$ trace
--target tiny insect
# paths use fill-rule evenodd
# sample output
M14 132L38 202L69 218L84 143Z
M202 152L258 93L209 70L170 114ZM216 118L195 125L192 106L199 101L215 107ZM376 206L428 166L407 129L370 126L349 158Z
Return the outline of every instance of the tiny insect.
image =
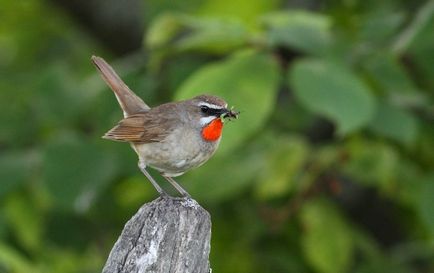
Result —
M234 110L234 106L232 106L229 112L221 114L220 117L220 118L223 124L226 120L230 121L234 119L238 119L238 115L241 113L238 111Z

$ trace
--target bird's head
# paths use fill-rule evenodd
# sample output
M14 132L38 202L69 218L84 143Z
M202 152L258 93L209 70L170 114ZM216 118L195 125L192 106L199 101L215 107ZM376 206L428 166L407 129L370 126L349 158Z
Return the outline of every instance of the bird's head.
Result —
M224 121L234 119L238 118L239 112L231 108L229 110L227 102L222 99L216 96L208 95L201 95L192 99L191 102L196 116L199 117L199 125L200 123L202 137L207 141L215 141L220 139Z

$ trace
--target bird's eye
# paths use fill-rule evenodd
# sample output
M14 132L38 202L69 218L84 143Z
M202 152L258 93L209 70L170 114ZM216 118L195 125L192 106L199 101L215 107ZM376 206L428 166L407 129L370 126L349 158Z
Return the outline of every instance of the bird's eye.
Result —
M202 112L205 113L207 113L209 111L209 107L208 107L204 105L203 105L200 107Z

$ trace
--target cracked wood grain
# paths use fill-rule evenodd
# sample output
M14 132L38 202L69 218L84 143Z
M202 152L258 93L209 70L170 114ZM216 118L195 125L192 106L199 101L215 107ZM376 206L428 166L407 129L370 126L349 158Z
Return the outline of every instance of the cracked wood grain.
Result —
M211 229L211 220L208 212L192 199L165 197L161 197L142 206L136 214L128 221L113 248L103 269L103 273L172 273L210 273L209 260Z

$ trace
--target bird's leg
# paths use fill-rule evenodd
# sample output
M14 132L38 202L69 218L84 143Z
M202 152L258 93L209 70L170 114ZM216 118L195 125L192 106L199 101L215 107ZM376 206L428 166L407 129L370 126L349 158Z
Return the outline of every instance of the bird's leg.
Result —
M149 180L160 195L161 196L166 196L168 195L159 185L148 172L146 169L146 165L141 161L139 161L138 165L140 170L142 171L142 172L148 179Z
M172 177L166 176L162 174L161 174L175 189L184 197L190 198L191 197L188 192L179 185Z

